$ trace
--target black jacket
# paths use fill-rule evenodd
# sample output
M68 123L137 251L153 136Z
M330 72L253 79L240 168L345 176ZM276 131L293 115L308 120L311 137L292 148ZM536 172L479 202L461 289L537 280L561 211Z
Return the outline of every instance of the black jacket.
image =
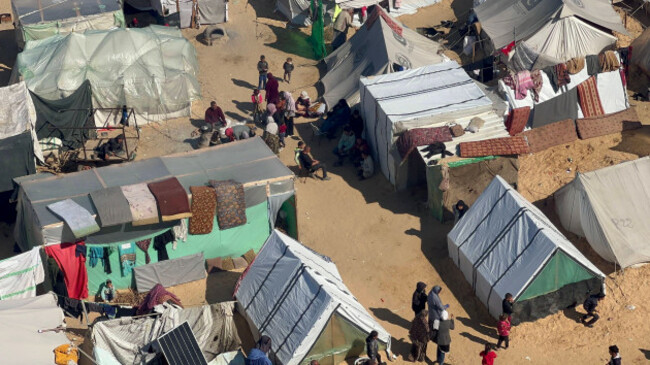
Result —
M588 313L593 311L597 308L598 304L598 297L595 295L593 295L588 298L584 301L583 307Z
M510 303L508 300L504 299L502 303L502 313L509 315L511 315L513 312L513 303Z
M422 292L416 291L413 293L412 304L412 309L416 315L426 308L427 300L427 296L426 292Z

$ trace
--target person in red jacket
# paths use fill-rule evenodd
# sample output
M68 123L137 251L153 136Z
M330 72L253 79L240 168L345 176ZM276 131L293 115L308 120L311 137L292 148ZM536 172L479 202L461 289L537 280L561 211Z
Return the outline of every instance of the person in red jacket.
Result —
M482 358L482 365L494 365L494 361L497 356L496 351L495 353L492 349L492 344L486 342L485 346L484 351L480 352L480 354L479 354Z
M498 336L497 349L500 348L502 343L505 342L505 346L504 349L507 349L509 346L509 337L511 326L509 319L507 314L502 314L499 319L499 324L498 322L497 328Z

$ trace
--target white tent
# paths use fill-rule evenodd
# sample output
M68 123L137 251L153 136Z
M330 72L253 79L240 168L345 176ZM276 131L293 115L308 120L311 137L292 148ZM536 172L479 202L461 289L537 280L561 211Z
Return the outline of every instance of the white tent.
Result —
M512 293L517 303L515 318L522 321L540 318L584 299L587 292L596 292L601 290L605 275L589 261L555 228L547 217L505 182L501 177L497 175L490 184L448 235L448 249L451 258L472 286L479 300L485 304L490 314L496 318L502 313L502 301L507 293Z
M650 246L647 241L650 236L650 226L646 221L650 214L650 189L647 184L650 179L650 157L645 157L640 159L623 163L598 170L578 175L573 181L555 193L556 209L564 228L580 236L586 237L592 248L607 261L618 263L623 268L636 264L650 261Z
M364 351L362 339L375 329L379 334L379 340L390 350L391 335L377 323L350 292L343 282L335 265L330 259L311 250L279 231L274 231L268 239L243 278L235 295L253 330L258 335L266 335L272 338L272 351L281 364L294 365L331 356L341 361L337 356L354 355L355 349L358 355Z
M489 0L475 8L476 13L483 29L490 38L495 48L500 49L513 42L523 41L523 45L539 57L532 57L521 67L531 69L568 61L569 59L599 53L605 49L614 47L617 39L613 36L612 31L628 34L619 17L608 0L593 0L586 3L581 0L551 0L522 2L518 0ZM517 52L521 49L519 44Z
M400 180L400 166L402 159L394 146L398 135L413 128L445 126L448 122L464 120L467 124L469 117L480 115L489 122L478 134L468 133L447 145L448 150L454 153L457 143L474 138L484 139L508 136L501 119L493 111L493 103L456 61L447 61L435 65L431 65L401 72L360 79L361 112L365 123L365 133L375 160L391 183L401 188L404 182Z
M325 59L327 73L321 80L324 90L323 98L329 107L333 106L341 99L346 99L350 106L354 105L359 102L359 79L363 77L386 74L397 71L401 68L407 70L448 60L442 53L442 48L439 44L420 35L414 31L400 25L379 7L375 7L375 11L364 24L356 34Z
M44 99L57 100L74 93L85 80L89 80L92 88L93 106L97 108L121 108L123 104L135 108L139 123L157 121L190 115L191 102L200 98L200 86L198 80L198 63L194 46L182 36L180 30L168 27L151 26L144 28L117 29L106 31L90 31L83 33L72 33L65 36L58 35L39 41L29 42L24 51L18 55L13 75L14 81L21 75L30 90ZM97 125L102 127L105 118L96 118Z
M0 89L0 98L3 102L0 105L0 139L11 137L29 131L32 135L34 150L34 154L38 161L43 162L43 155L37 137L35 129L36 121L37 117L34 105L28 90L24 82L20 82Z
M389 0L388 2L390 14L395 17L406 14L415 14L419 8L430 6L439 2L442 0L403 0L399 1L399 8L394 7L398 1L394 0ZM357 9L367 6L378 4L382 1L380 0L336 0L336 4L342 9L346 9L350 8Z
M57 305L56 296L51 292L40 296L28 298L0 301L0 321L2 329L0 333L0 341L3 349L0 362L4 364L54 364L54 349L61 345L70 343L63 331L57 333L53 331L38 333L38 330L52 329L64 324L64 313Z

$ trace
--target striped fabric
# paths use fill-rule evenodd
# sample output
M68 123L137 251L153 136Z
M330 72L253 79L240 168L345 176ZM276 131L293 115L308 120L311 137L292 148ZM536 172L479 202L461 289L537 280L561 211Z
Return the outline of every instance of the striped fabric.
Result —
M584 117L588 118L601 116L605 114L602 106L597 88L597 84L595 76L593 76L588 79L577 86L580 107L581 107Z
M36 296L36 286L44 281L44 272L42 262L40 256L40 247L36 247L29 251L4 260L0 261L0 300L27 298Z

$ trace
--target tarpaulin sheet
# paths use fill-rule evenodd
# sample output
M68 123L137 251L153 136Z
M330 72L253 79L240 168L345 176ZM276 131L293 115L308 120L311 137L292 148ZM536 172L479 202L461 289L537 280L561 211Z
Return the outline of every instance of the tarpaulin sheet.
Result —
M44 272L39 247L36 247L29 251L0 261L0 300L28 298L36 296L36 285L44 282Z
M53 331L38 333L40 329L51 329L64 325L64 315L62 310L58 307L55 295L51 292L37 297L11 300L0 301L0 323L2 323L2 331L0 331L0 342L2 346L2 364L53 364L54 356L53 350L60 345L70 343L63 331L57 333Z
M80 128L95 126L93 118L89 118L92 112L92 95L90 82L87 80L82 83L80 87L70 95L62 99L50 100L45 99L32 92L30 92L36 111L37 118L36 123L36 132L39 139L54 137L61 139L65 147L69 149L75 149L81 146L82 142L82 138L88 139L90 135L90 130L85 130Z
M120 187L110 187L108 188L95 191L90 193L95 209L97 212L101 227L106 227L128 223L133 220L129 204Z
M0 192L9 191L14 189L13 178L36 173L32 134L28 130L27 132L2 139L0 139L0 167Z
M176 259L161 261L161 262L135 267L134 272L136 286L139 292L147 292L153 288L156 284L160 284L164 287L168 287L206 278L205 260L202 252L196 254L182 257Z
M218 24L226 22L228 19L228 2L224 0L198 0L198 9L199 21L201 25L210 24Z
M83 2L68 0L61 1L59 0L12 0L12 7L17 18L17 23L21 25L28 24L33 24L92 15L121 10L121 2L113 0L99 0L87 2Z
M21 82L1 88L0 89L0 98L3 102L0 105L0 140L29 131L33 141L34 155L39 161L43 161L43 157L35 130L36 122L36 111L25 82Z
M88 211L81 206L70 199L65 200L54 203L48 205L48 209L65 221L65 222L76 238L81 238L97 232L101 229L100 228L95 219Z

